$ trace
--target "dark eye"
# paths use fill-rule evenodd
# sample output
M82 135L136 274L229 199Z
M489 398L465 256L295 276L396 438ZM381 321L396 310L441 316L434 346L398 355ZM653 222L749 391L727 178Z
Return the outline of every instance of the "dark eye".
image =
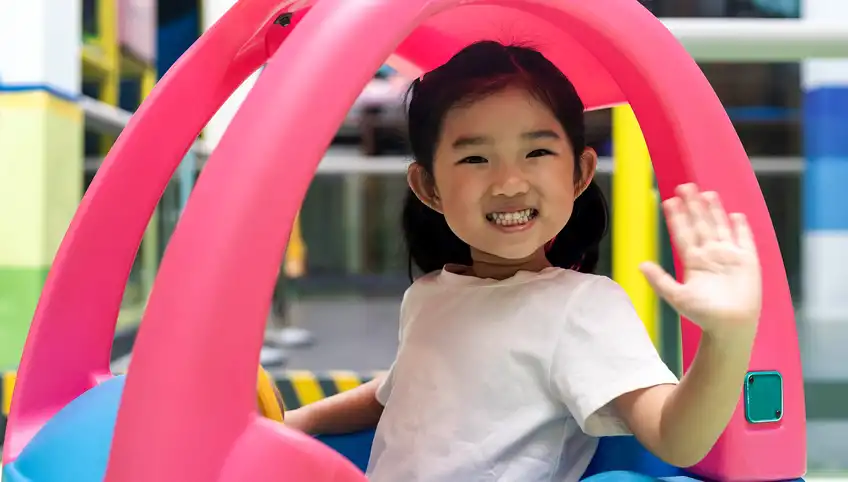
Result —
M458 161L458 164L476 164L489 162L486 159L480 156L469 156Z
M532 151L526 156L529 157L539 157L552 155L555 154L551 151L546 149L537 149Z

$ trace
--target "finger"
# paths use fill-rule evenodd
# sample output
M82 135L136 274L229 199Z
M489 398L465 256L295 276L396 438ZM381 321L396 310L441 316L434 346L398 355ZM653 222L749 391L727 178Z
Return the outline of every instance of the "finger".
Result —
M670 233L676 248L681 254L686 252L689 247L694 246L697 242L697 237L689 221L681 199L677 197L673 197L663 202L663 207Z
M716 239L723 241L733 241L729 222L727 214L717 193L712 192L705 192L703 195L707 202L707 206L715 232Z
M685 208L688 212L690 222L697 238L697 243L703 243L707 241L715 239L715 232L703 198L695 185L690 183L679 186L678 190L684 201Z
M640 269L648 282L657 294L676 309L675 303L678 298L678 294L682 286L681 284L661 267L655 263L651 262L645 262L640 265Z
M734 213L729 216L733 227L735 242L742 248L748 251L755 251L756 249L753 234L748 223L745 215L741 213Z

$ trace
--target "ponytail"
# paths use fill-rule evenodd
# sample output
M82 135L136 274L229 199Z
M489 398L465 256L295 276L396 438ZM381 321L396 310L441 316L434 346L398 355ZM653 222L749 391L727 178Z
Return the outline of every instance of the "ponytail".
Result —
M600 242L606 234L609 214L607 204L603 193L598 185L592 182L587 188L575 201L571 217L552 244L546 254L547 258L552 265L585 273L594 273L598 263Z
M410 281L414 280L413 271L415 267L425 274L442 269L446 264L454 264L471 265L470 247L452 232L443 215L433 210L420 201L410 188L408 189L402 212L402 228L408 253L408 273Z

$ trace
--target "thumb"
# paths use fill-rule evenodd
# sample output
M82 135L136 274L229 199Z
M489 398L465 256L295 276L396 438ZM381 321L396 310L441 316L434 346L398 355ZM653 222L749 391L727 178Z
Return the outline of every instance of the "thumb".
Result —
M639 267L646 278L648 282L658 295L664 299L673 306L677 298L677 295L682 285L661 267L655 263L651 262L644 262Z

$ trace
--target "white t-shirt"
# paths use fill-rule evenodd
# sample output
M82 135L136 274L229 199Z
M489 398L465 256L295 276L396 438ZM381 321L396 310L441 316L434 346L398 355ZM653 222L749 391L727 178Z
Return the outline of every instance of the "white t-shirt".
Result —
M406 291L401 308L399 351L385 382L378 389L377 398L385 407L376 432L367 474L371 482L390 482L579 481L597 449L597 437L629 434L609 403L622 394L656 385L677 383L677 379L660 358L626 293L609 278L550 267L539 273L523 271L506 280L480 279L443 270L420 278Z

